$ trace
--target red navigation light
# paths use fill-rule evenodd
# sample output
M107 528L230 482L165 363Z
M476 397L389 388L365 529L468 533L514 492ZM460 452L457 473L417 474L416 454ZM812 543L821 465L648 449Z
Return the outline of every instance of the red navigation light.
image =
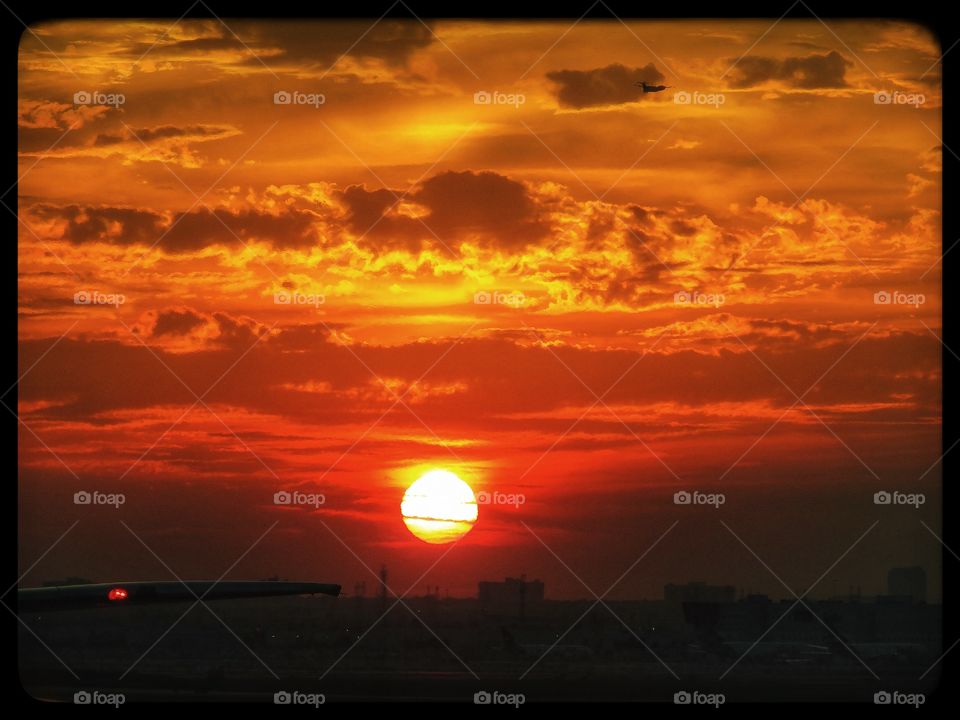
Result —
M128 598L128 591L121 587L115 587L110 590L108 594L108 599L112 601L120 601L124 600Z

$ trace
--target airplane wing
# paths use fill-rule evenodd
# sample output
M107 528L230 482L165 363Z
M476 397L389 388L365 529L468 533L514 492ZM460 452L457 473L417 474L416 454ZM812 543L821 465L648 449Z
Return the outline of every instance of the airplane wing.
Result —
M339 596L342 585L307 582L265 581L185 581L160 581L152 582L108 583L29 588L18 589L18 606L20 611L32 612L42 610L49 611L68 610L114 606L135 606L171 602L192 602L199 598L205 600L235 599L292 595L319 594Z

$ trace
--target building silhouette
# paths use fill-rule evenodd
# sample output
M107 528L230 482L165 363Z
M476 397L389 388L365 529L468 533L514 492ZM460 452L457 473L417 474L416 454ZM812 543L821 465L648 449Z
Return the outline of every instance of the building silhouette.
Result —
M478 596L481 612L486 615L509 617L525 618L528 612L543 603L544 597L544 583L539 580L527 581L525 575L520 578L505 578L504 582L488 581L481 581L478 585Z
M704 582L694 581L682 585L672 584L664 585L664 600L669 603L727 603L734 602L736 598L736 590L734 586L727 585L719 586L709 585Z

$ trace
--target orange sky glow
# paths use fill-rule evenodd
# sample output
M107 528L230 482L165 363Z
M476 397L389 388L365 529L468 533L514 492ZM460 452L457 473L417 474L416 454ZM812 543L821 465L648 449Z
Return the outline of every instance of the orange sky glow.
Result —
M417 582L473 595L477 581L524 573L544 579L549 597L579 597L605 589L675 522L676 526L613 595L658 597L663 584L697 579L777 594L781 588L722 524L721 519L799 589L812 582L878 518L881 523L817 592L880 591L888 566L924 564L937 595L940 546L920 520L939 533L941 429L941 47L922 26L882 21L758 21L544 22L380 21L275 21L227 20L59 21L37 25L22 38L19 63L19 365L21 558L26 568L78 518L70 536L27 578L170 579L147 545L182 577L218 577L243 555L230 577L283 577L341 582L348 591L385 563L398 592ZM475 526L455 546L423 543L406 529L399 505L408 485L433 468L452 471L485 497ZM920 510L876 506L871 499L878 490L926 493ZM77 507L71 498L80 490L124 493L123 507ZM723 508L677 506L673 494L682 490L724 494ZM281 491L324 496L320 505L274 503ZM636 81L670 87L644 94Z

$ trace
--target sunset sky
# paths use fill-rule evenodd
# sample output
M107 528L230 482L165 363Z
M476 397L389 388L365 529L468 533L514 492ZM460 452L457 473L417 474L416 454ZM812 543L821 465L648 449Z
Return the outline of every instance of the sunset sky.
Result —
M396 592L437 585L455 595L474 595L477 581L525 574L543 579L550 598L601 595L655 543L609 597L659 597L664 583L699 579L782 596L788 593L755 554L799 594L844 556L812 593L881 592L889 566L921 564L939 594L941 443L941 110L939 42L919 25L871 21L512 22L442 21L271 22L227 20L59 21L32 26L20 46L19 163L20 556L24 570L79 521L26 578L25 585L74 574L97 581L135 579L284 577L373 586L382 563ZM426 544L406 530L399 506L406 487L433 468L453 471L477 492L523 495L523 504L481 505L474 528L455 545ZM875 491L925 493L921 508L874 505ZM124 493L121 508L74 505L74 492ZM680 490L724 494L723 507L675 505ZM323 494L321 507L274 505L275 492ZM670 87L644 95L637 81Z

